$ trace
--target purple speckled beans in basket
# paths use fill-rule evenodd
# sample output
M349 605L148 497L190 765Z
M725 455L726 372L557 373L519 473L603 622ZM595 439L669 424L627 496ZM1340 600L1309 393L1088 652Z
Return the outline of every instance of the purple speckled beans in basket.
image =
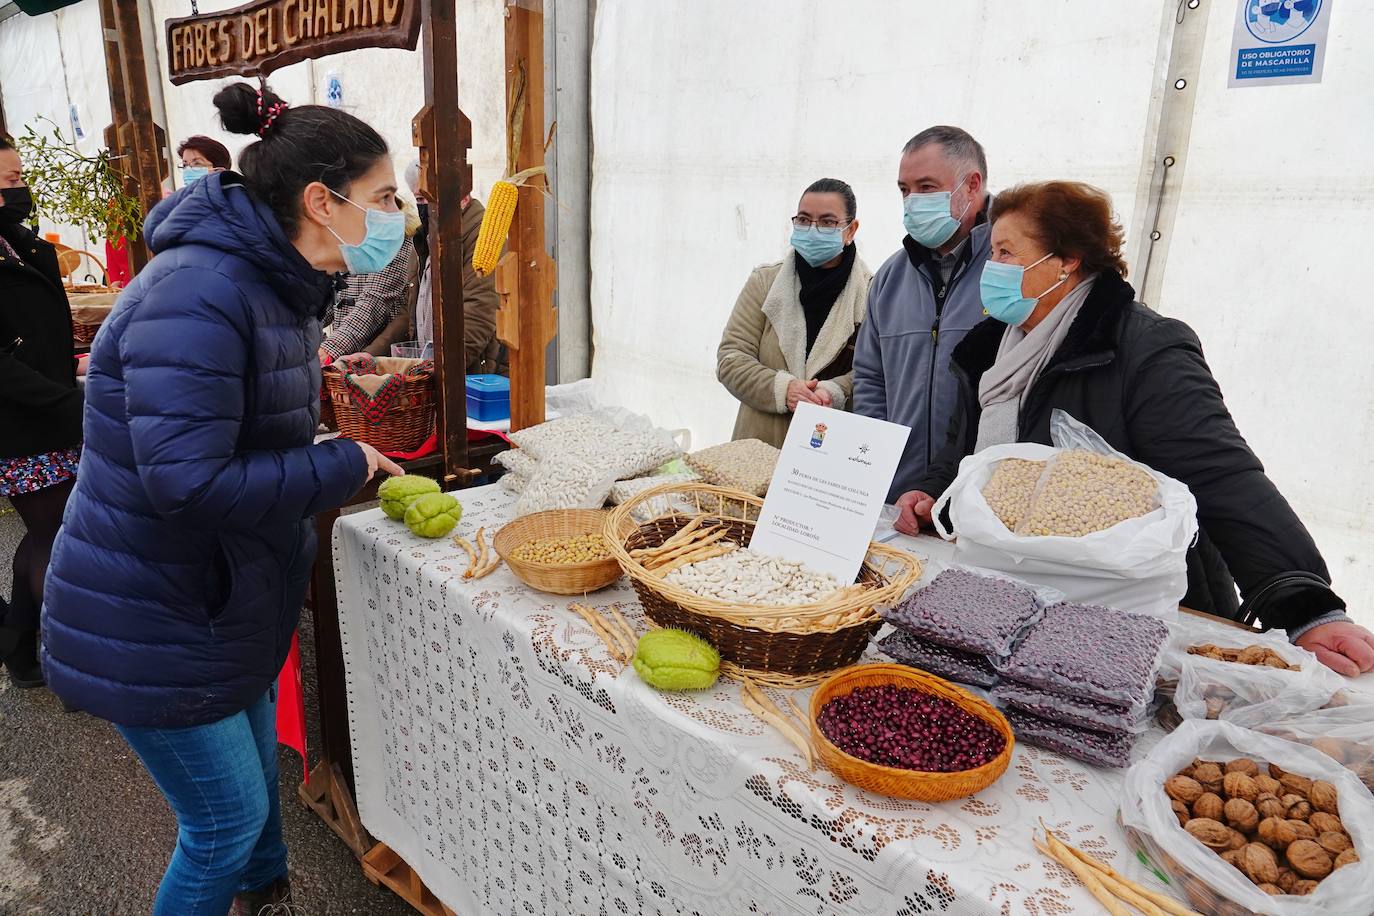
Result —
M998 674L985 656L961 651L930 642L899 629L878 641L879 649L899 663L906 664L953 681L988 688L997 682Z
M924 639L966 652L988 655L1005 656L1011 652L1015 641L1027 625L1037 617L1039 609L1034 593L1029 589L1009 581L980 575L960 569L946 569L905 601L883 615L892 623Z
M1124 768L1130 764L1130 755L1136 739L1135 735L1121 735L1079 728L1051 721L1026 713L1014 708L1003 711L1018 741L1037 746L1096 766L1118 768Z
M1058 603L1046 609L1040 621L1035 624L999 670L1002 675L1023 684L1067 696L1137 709L1148 703L1153 695L1160 654L1169 634L1167 626L1157 619L1105 607Z
M1072 726L1125 735L1137 735L1146 729L1149 719L1147 705L1138 711L1105 703L1066 697L1009 681L1004 681L991 690L992 698L1003 708L1009 707L1052 721Z

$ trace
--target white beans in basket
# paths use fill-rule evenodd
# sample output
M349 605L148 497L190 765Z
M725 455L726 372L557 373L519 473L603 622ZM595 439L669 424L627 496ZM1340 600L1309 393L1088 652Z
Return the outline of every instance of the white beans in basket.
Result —
M674 570L665 577L665 581L706 598L745 605L793 606L823 601L841 587L835 577L812 572L800 563L762 554L746 549L739 549L725 555L684 566Z

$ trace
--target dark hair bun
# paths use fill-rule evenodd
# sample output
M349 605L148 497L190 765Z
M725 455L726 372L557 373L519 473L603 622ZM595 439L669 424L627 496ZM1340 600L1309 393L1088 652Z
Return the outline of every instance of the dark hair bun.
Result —
M263 117L259 107L259 89L244 81L226 86L213 97L213 104L219 112L222 125L229 133L249 135L257 134L262 127ZM262 90L261 111L265 111L283 100L265 85Z

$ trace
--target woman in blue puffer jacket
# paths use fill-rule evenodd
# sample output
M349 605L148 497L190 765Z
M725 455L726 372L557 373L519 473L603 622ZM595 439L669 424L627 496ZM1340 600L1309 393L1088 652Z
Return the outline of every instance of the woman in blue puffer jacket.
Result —
M365 444L344 440L313 444L319 409L321 315L337 271L368 272L391 262L405 228L386 144L372 128L342 111L320 106L289 108L269 90L239 83L214 97L226 130L262 136L239 156L242 173L214 173L160 203L148 216L144 231L155 256L123 294L94 342L87 379L84 453L49 568L42 619L42 661L50 689L69 704L112 722L142 760L179 818L178 844L156 897L156 916L224 916L290 900L277 785L274 685L298 619L316 549L311 514L343 505L379 468L393 474L401 470Z

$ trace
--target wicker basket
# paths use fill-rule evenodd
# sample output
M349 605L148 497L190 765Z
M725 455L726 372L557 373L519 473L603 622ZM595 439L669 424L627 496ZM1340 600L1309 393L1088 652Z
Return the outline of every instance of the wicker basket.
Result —
M1011 727L1003 715L987 702L943 679L918 669L897 664L869 664L855 666L837 673L814 691L810 700L809 715L813 744L821 760L832 772L854 785L880 795L932 802L945 801L970 796L984 789L1001 777L1009 766L1015 742ZM818 719L821 710L831 699L848 694L858 687L881 685L909 687L949 701L994 726L1007 740L1003 751L991 761L975 769L949 773L922 772L873 764L841 751L819 730Z
M85 284L66 287L72 315L73 339L77 344L88 344L92 342L96 333L111 310L119 294L119 290L107 286Z
M739 605L706 598L664 581L631 557L630 550L659 546L698 515L729 528L729 539L739 544L748 543L762 500L744 493L697 483L675 483L648 490L623 503L610 514L607 530L613 553L632 582L650 621L658 626L679 628L701 635L722 653L722 672L737 679L745 674L761 683L787 687L807 686L858 660L882 622L875 608L895 604L921 576L921 561L906 552L873 544L856 583L815 604L781 607ZM616 542L610 533L623 531L638 506L658 500L674 509L637 528L629 537Z
M337 362L325 367L323 374L334 422L341 436L370 444L382 452L409 452L418 449L435 430L436 408L435 378L431 373L423 378L408 380L379 421L373 422L354 404L349 392L342 365ZM377 358L383 371L397 372L422 361L388 358ZM329 411L322 410L322 418L328 417Z
M608 513L602 510L551 510L522 517L504 526L493 539L493 548L515 575L529 586L539 591L559 595L581 595L604 588L619 579L622 573L618 563L614 557L574 564L558 564L531 562L514 558L512 553L523 544L544 538L565 537L605 533ZM628 521L621 529L622 537L628 537L636 527Z

